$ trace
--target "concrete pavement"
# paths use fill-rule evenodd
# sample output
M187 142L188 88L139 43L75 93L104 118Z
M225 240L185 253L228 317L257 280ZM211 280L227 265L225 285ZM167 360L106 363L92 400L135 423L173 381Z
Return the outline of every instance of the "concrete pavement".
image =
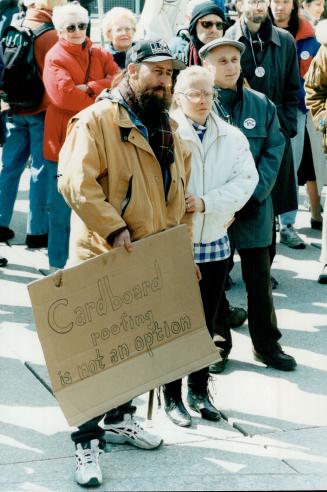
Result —
M232 332L234 345L226 371L222 375L214 376L213 399L225 418L216 424L204 421L194 416L194 426L184 431L170 423L155 401L153 422L145 421L148 395L141 395L137 400L139 418L164 437L165 445L156 451L143 451L127 446L110 446L107 453L101 456L104 481L100 491L149 490L327 490L327 287L315 282L322 266L318 263L321 232L309 229L310 213L301 205L297 222L298 231L308 245L305 250L293 250L279 244L272 274L281 282L274 294L279 326L283 333L282 344L284 349L296 357L299 367L292 373L282 373L253 360L247 325ZM0 270L0 491L66 492L82 490L73 480L74 472L73 446L70 440L70 430L54 398L48 390L49 381L41 348L36 334L26 285L31 281L42 277L38 268L48 268L46 250L28 250L24 245L28 187L28 171L26 171L21 184L12 225L17 237L8 246L0 242L0 254L8 258L9 266ZM231 276L236 284L227 294L233 305L247 306L238 260ZM301 188L301 204L305 193Z

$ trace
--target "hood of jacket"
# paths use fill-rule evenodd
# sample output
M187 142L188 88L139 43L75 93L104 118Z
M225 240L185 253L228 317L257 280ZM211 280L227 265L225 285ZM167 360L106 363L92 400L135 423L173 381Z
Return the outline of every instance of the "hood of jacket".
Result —
M315 32L313 27L309 21L304 18L305 17L300 16L299 23L299 28L295 38L297 40L295 41L303 40L309 38L311 38L315 36Z
M24 20L29 21L40 23L48 23L52 22L52 12L49 10L44 9L28 8L26 12L26 15Z
M327 19L320 21L317 25L315 31L318 42L322 44L327 45Z

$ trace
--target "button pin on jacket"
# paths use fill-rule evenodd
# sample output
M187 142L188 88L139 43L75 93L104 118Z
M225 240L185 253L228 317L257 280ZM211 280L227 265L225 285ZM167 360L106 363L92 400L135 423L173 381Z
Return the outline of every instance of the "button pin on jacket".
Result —
M253 118L248 118L244 121L243 125L246 129L250 130L255 128L257 124L255 119Z

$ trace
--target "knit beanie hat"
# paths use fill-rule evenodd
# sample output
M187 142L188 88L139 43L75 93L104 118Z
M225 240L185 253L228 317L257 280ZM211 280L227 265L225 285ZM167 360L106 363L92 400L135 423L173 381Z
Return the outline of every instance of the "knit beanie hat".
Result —
M189 31L191 35L196 35L196 24L198 20L205 16L210 14L214 14L220 17L225 22L225 15L223 11L212 1L206 1L195 6L192 12L192 17L189 24Z

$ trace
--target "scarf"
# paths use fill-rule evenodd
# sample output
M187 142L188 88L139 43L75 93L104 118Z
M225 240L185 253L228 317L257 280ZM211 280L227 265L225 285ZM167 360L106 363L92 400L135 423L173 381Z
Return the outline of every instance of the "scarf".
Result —
M146 121L134 92L125 77L121 82L118 87L120 94L133 112L147 129L148 133L148 141L160 165L163 179L165 197L167 198L171 182L171 176L170 167L174 162L175 158L174 153L174 143L168 111L164 111L160 114L155 128L153 128L153 123Z

